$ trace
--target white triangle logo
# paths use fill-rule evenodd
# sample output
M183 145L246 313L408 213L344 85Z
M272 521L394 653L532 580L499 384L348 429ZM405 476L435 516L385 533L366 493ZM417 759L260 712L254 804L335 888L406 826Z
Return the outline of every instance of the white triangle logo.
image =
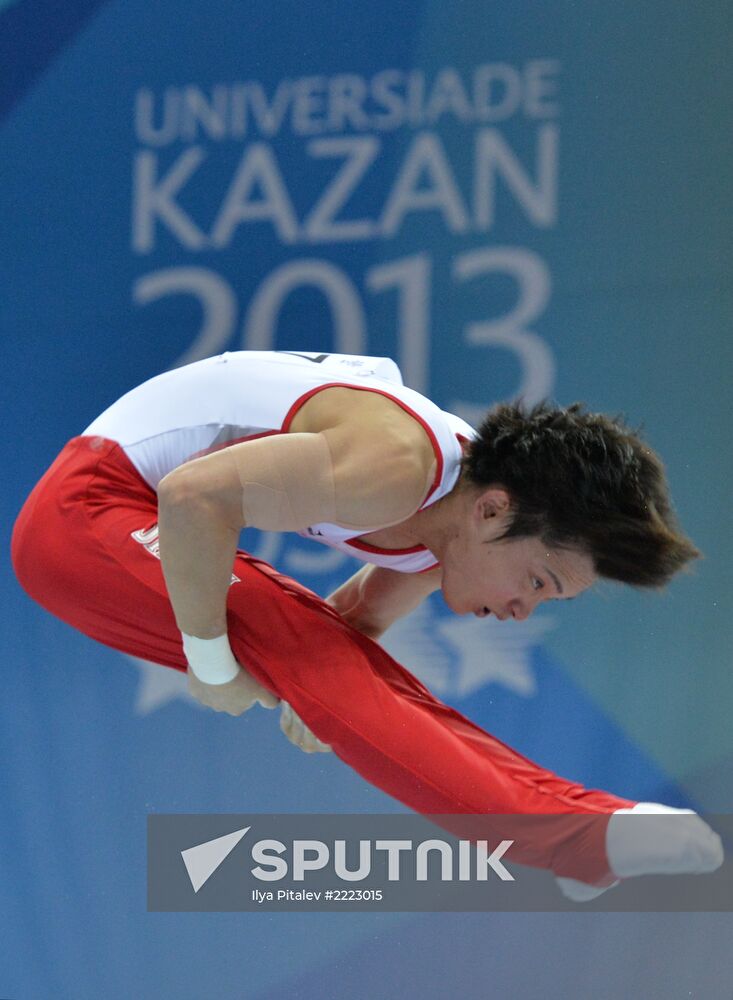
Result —
M236 846L250 828L249 826L237 831L181 851L182 857L193 888L196 894Z

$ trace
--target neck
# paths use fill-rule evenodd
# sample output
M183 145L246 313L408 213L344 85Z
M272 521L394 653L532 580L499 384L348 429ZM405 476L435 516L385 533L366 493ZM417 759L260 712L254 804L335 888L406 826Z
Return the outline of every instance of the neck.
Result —
M464 506L464 493L455 488L450 493L426 508L417 512L399 526L401 532L415 543L424 545L442 562L445 548L449 540L456 535L459 512Z

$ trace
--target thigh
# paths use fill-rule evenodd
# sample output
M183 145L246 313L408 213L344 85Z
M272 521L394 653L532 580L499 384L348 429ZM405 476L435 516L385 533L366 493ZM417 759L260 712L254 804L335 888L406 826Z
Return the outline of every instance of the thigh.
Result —
M101 438L72 438L32 491L15 522L11 546L13 565L20 584L33 599L52 614L100 642L136 656L184 670L186 663L159 561L149 543L157 521L156 495L142 480L116 444Z

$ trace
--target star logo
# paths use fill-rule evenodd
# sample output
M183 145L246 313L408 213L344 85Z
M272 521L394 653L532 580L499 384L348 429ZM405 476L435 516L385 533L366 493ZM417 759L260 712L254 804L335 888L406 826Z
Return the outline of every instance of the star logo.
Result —
M519 622L513 621L499 622L496 618L455 617L436 613L428 600L409 616L396 624L386 633L382 644L387 651L439 696L465 698L491 683L501 684L520 696L531 697L537 693L537 683L531 664L532 651L555 626L555 619L542 616Z

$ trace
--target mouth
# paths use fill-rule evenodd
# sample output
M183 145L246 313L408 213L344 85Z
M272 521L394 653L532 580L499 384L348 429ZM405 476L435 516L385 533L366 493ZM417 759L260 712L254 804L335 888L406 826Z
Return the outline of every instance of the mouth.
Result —
M475 610L474 613L478 618L484 618L490 615L492 610L485 606Z

